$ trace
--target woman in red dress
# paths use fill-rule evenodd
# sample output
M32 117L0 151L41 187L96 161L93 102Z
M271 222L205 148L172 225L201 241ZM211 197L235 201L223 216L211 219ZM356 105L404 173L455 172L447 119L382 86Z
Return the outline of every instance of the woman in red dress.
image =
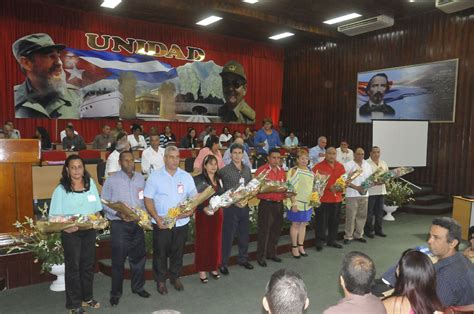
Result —
M210 272L212 276L216 280L220 278L218 270L221 260L222 229L223 215L221 208L214 213L209 212L208 207L208 200L197 207L195 219L195 267L199 272L199 276L202 283L208 283L206 272ZM198 193L211 186L215 189L218 196L224 192L220 177L217 172L218 168L218 159L213 155L207 155L203 160L202 169L202 173L194 177L194 179Z

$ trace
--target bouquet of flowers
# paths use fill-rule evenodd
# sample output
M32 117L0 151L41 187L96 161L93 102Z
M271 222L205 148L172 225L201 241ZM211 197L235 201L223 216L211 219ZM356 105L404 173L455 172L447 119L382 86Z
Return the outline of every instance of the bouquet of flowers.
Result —
M216 192L212 186L208 186L204 191L191 198L186 199L181 202L175 207L170 208L167 214L163 218L163 224L169 229L173 228L176 222L178 217L184 214L186 214L194 211L194 209L205 201L212 196Z
M248 184L244 186L242 185L236 188L228 190L223 194L219 196L215 196L210 199L209 206L209 212L216 212L219 208L223 207L227 207L233 204L238 204L238 206L243 207L247 204L250 199L257 195L265 181L268 171L261 173L256 177L251 180Z
M289 181L285 181L283 182L279 181L265 180L262 185L258 194L267 193L285 193L289 194L294 193L294 187Z
M386 184L390 179L397 178L414 171L414 167L400 167L387 171L383 171L380 167L361 184L364 193L362 195L366 193L368 189L380 183Z
M344 174L336 180L335 184L334 185L336 192L344 192L347 185L348 185L362 173L362 169L355 169L355 170L348 174Z
M122 202L115 202L113 203L103 199L100 201L105 205L118 212L122 215L127 217L132 220L137 221L138 225L145 230L152 230L152 226L150 217L146 210L138 207L132 207Z
M109 224L107 220L99 214L98 214L82 215L54 216L51 216L46 219L44 217L36 222L36 226L39 231L44 234L49 233L53 233L60 232L71 227L77 226L81 230L85 230L92 229L101 230L107 228Z
M315 208L320 207L321 203L320 199L324 192L324 190L326 186L330 176L326 174L322 174L317 171L316 172L314 176L313 186L311 195L310 204L311 207Z

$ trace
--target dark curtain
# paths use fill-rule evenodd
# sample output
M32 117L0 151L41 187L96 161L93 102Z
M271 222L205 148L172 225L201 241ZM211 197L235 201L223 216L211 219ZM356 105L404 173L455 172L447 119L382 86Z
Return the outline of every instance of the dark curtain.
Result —
M135 38L162 42L169 46L174 43L182 47L190 46L199 47L206 51L206 61L213 60L216 64L223 65L229 60L234 59L242 63L247 72L248 82L248 89L246 100L257 112L257 121L254 128L260 128L262 118L271 117L276 124L279 118L281 104L283 73L284 52L282 48L247 40L223 36L205 32L185 29L159 24L121 18L54 6L36 1L16 0L3 0L0 4L0 26L1 30L0 53L0 66L2 77L0 84L0 123L11 119L24 137L32 137L36 126L43 126L49 131L53 141L58 141L60 131L66 126L67 120L29 119L14 119L13 86L25 80L12 53L11 45L17 39L28 34L41 32L48 33L56 43L63 43L72 48L87 49L85 33L89 32L93 33L115 35L124 38ZM111 119L86 119L72 121L80 134L84 136L86 142L90 142L96 134L100 133L101 126L106 123L113 127L115 121ZM195 127L199 133L206 124L178 122L153 122L137 121L146 127L157 126L161 132L165 125L170 125L177 138L184 136L188 127ZM184 64L182 60L160 58L161 61L177 66ZM231 124L230 129L243 131L246 126ZM219 134L225 124L215 124ZM133 121L123 122L127 128Z

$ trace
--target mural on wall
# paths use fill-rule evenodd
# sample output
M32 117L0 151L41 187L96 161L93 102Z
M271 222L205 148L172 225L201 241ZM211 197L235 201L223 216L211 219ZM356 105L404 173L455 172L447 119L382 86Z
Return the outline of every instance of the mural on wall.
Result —
M38 33L28 35L16 40L12 46L12 51L25 77L22 83L14 86L15 112L16 118L43 118L76 119L114 117L125 119L142 119L156 121L221 122L254 123L255 111L245 101L247 81L243 67L239 62L231 60L222 67L211 60L205 61L205 50L195 47L181 47L175 44L168 46L159 42L150 42L131 38L123 39L117 36L104 35L100 36L92 33L85 34L89 50L74 49L63 44L57 44L48 34ZM185 61L183 65L175 67L156 58L172 58Z

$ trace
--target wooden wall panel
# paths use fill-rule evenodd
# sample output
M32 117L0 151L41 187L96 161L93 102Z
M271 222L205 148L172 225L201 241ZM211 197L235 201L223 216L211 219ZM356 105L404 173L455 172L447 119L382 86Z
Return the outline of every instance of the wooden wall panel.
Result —
M474 84L473 79L474 57L474 9L448 15L437 11L404 20L397 20L394 27L345 39L337 42L320 42L286 49L282 115L285 126L295 130L302 141L309 146L315 145L319 135L326 135L330 145L338 145L342 138L347 138L352 147L360 146L369 149L372 140L370 124L355 124L357 72L459 58L459 63L455 123L430 124L429 129L427 167L417 168L410 178L420 183L433 183L438 193L459 194L474 193L472 174L474 170L474 115L473 102Z

